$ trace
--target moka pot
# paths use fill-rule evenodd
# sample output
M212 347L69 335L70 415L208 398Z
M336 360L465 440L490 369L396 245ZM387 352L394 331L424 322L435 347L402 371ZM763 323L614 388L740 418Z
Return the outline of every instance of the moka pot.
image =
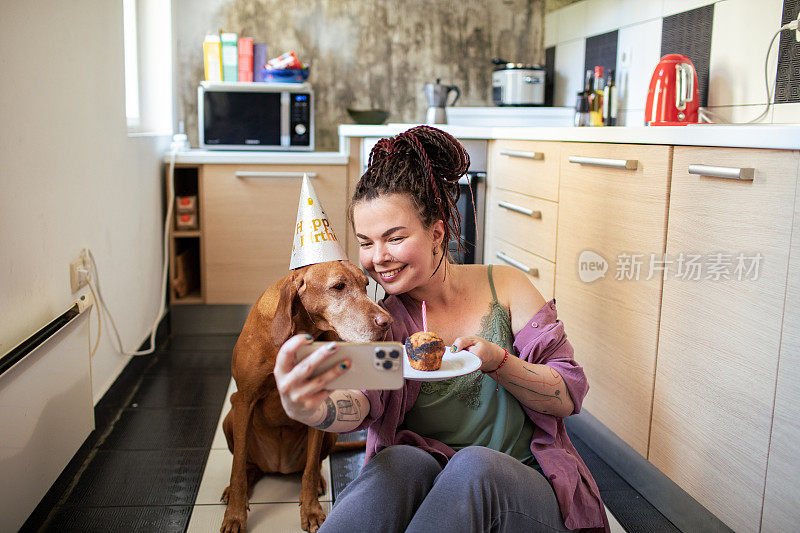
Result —
M428 83L422 88L425 94L428 102L428 108L426 116L426 124L447 124L447 119L445 108L449 105L454 105L460 96L460 91L458 87L440 84L440 79L437 78L435 84ZM455 92L455 98L448 105L447 101L451 92Z

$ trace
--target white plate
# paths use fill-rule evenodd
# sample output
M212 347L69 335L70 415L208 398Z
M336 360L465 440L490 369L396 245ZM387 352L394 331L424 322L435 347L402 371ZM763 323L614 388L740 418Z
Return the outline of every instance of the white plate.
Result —
M468 374L473 372L481 367L481 360L471 352L464 350L454 353L446 349L440 369L435 371L423 371L414 369L410 364L409 360L404 349L404 367L403 372L406 379L417 381L437 381Z

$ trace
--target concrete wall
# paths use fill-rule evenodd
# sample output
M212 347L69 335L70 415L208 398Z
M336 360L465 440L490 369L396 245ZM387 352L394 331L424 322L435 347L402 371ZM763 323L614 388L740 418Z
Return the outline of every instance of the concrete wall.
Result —
M102 0L40 1L13 0L0 3L0 45L3 73L0 106L0 290L3 311L0 332L0 354L7 351L63 311L80 295L70 293L69 264L85 246L91 249L97 261L104 296L113 313L126 350L136 349L146 337L157 310L160 291L162 195L163 187L161 159L169 139L163 136L128 137L126 126L124 79L122 2ZM92 362L93 394L97 402L129 359L115 352L106 321L100 346ZM94 310L91 317L92 344L97 330ZM89 358L89 338L85 354Z
M366 0L178 0L176 18L178 120L184 119L192 145L197 146L197 84L203 78L202 43L204 35L220 30L231 31L267 44L270 58L294 49L302 61L312 64L310 80L316 92L316 149L321 150L338 150L337 125L351 122L345 108L381 108L390 111L389 122L422 122L427 106L421 87L439 77L445 83L459 86L462 92L458 105L491 105L491 57L500 56L510 61L532 63L543 62L543 32L544 0L505 0L501 2L432 0L403 0L398 2Z

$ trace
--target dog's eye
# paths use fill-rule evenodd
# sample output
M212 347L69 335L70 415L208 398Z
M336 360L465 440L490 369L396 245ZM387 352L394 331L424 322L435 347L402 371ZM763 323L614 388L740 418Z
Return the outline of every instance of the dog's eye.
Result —
M342 282L339 283L331 287L332 290L340 291L344 289L346 285Z

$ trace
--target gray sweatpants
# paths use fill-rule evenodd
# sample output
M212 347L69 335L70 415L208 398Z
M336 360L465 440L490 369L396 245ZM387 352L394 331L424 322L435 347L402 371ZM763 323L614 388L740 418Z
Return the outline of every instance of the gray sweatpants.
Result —
M411 446L400 445L386 448L374 456L365 466L360 474L340 495L321 528L319 533L392 532L519 532L566 532L555 495L548 481L536 470L503 453L479 446L468 447L457 452L443 469L430 453Z

